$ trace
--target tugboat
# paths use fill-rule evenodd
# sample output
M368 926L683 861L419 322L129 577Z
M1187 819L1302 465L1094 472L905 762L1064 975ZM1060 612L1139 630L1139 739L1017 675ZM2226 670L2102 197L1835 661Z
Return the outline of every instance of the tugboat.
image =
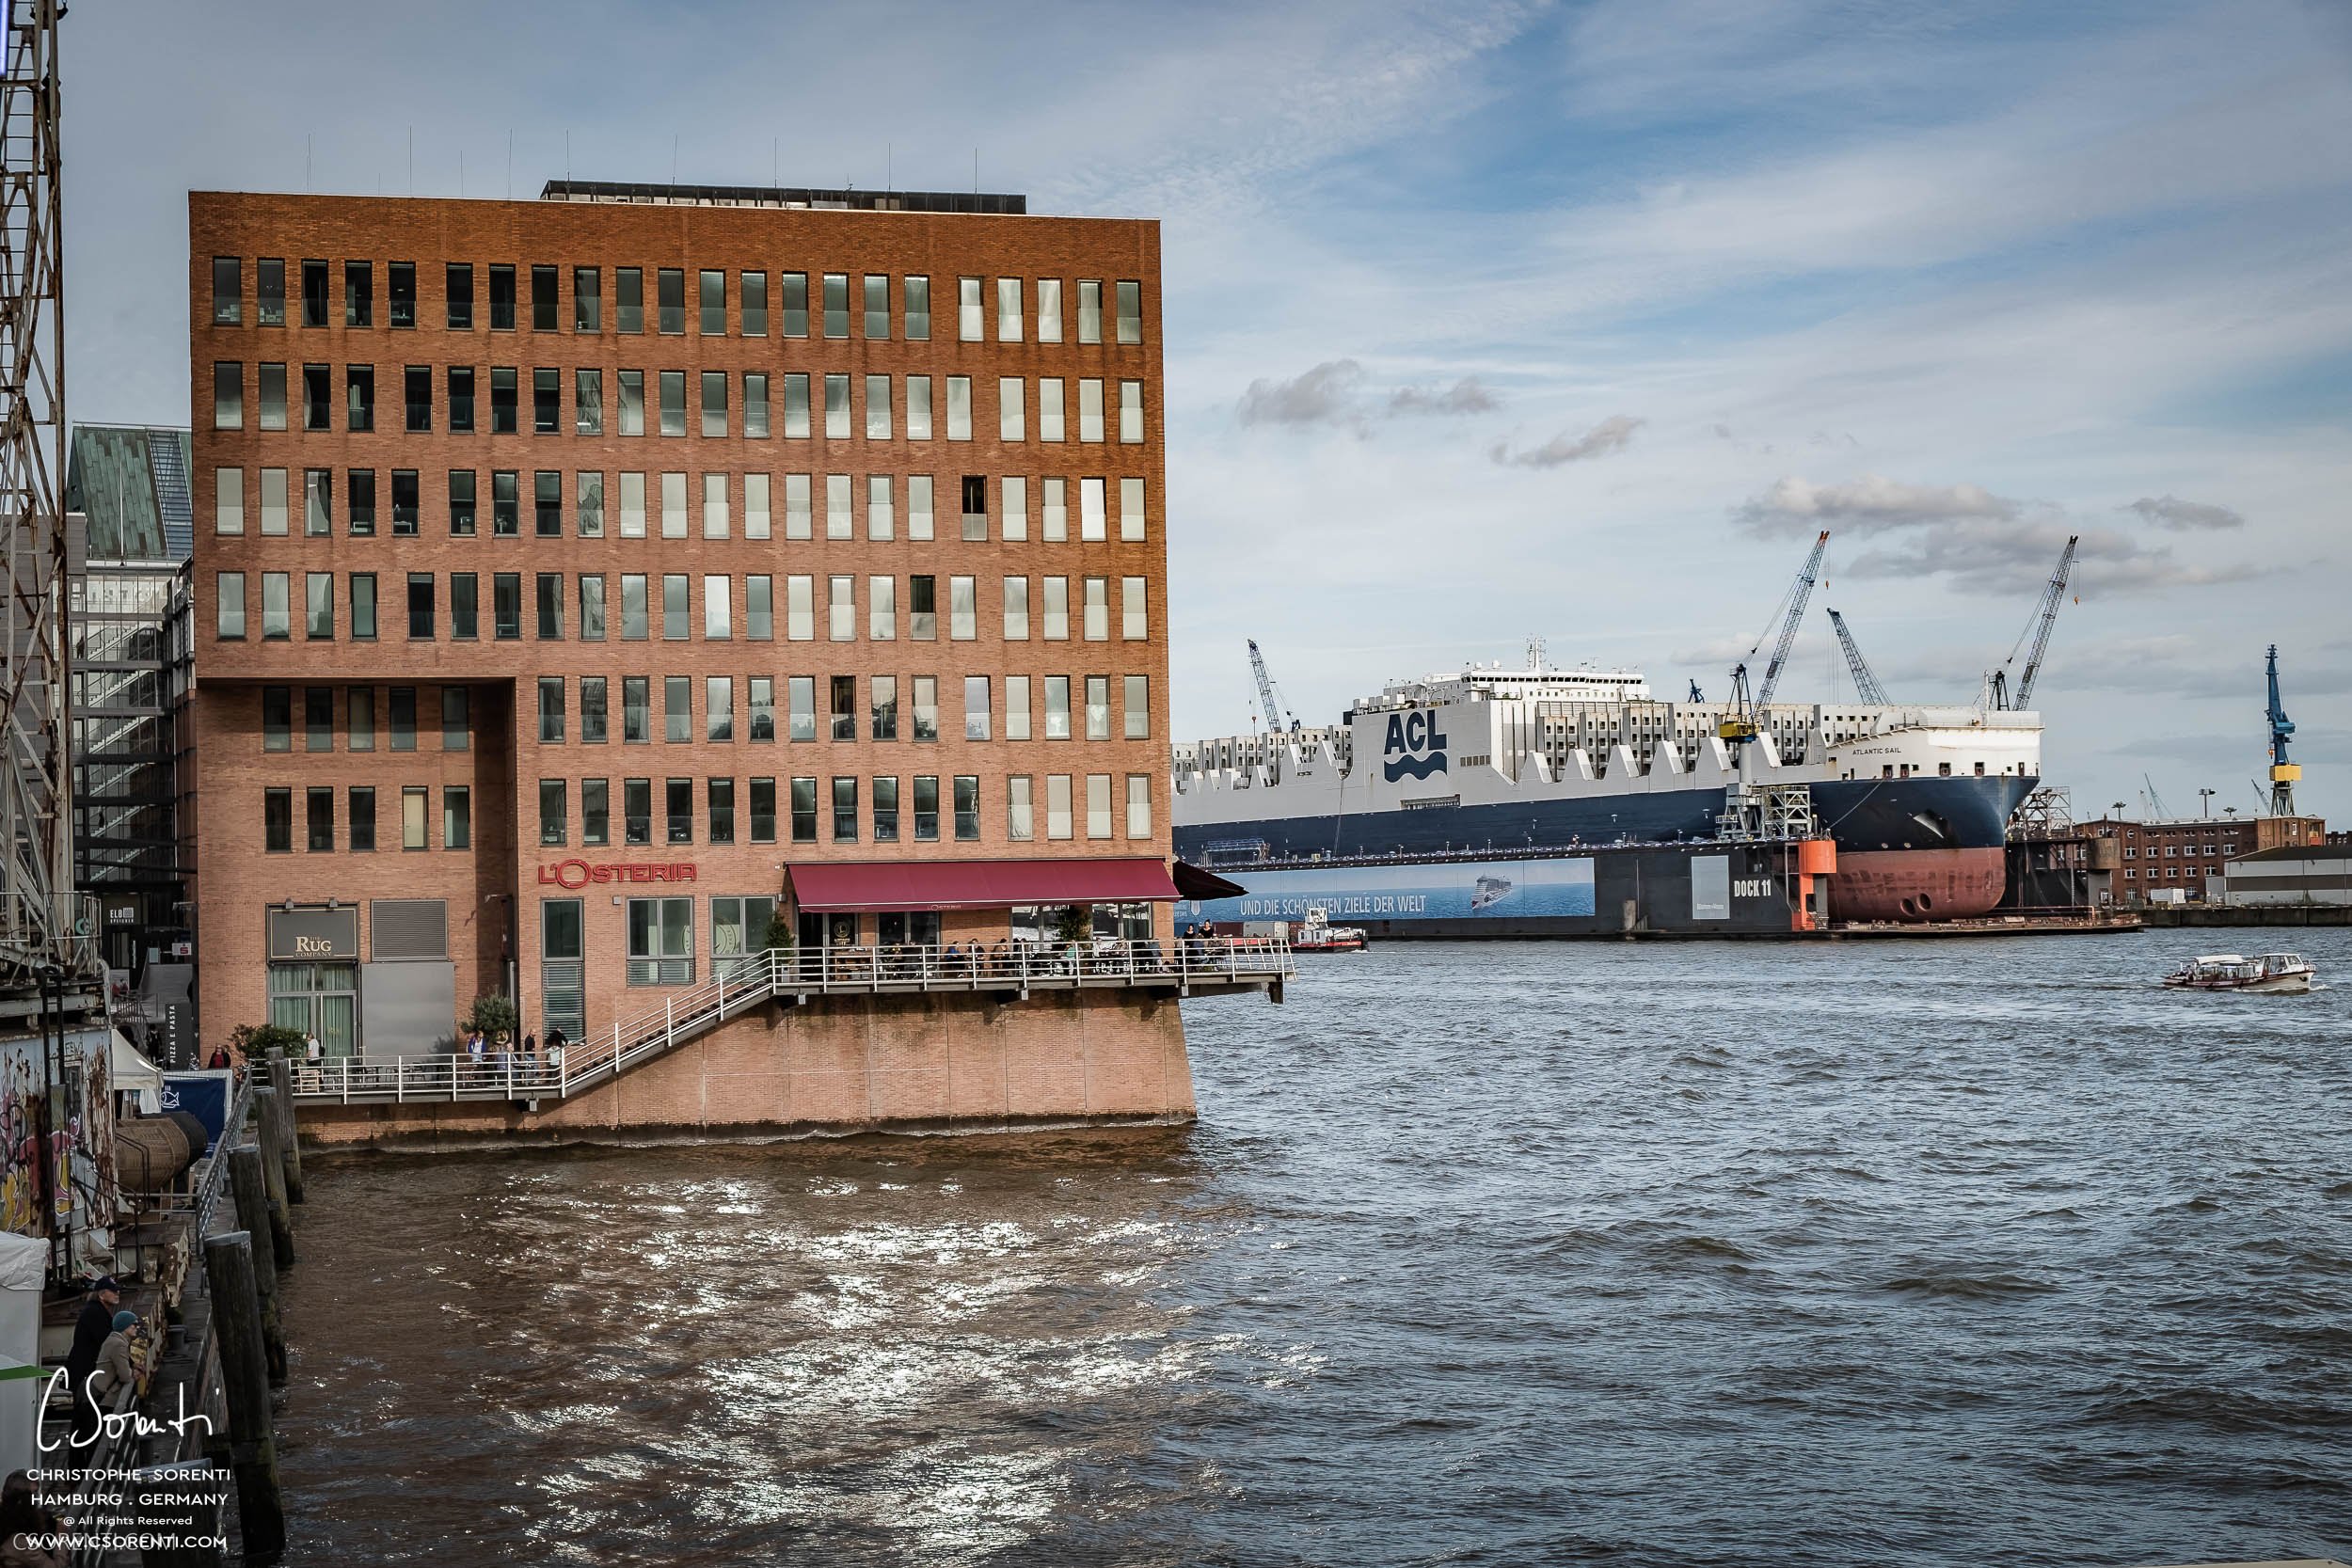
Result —
M1363 950L1368 945L1366 933L1359 927L1333 926L1329 923L1327 910L1320 905L1309 906L1305 919L1292 936L1293 950L1298 952L1348 952Z
M2171 989L2266 993L2309 992L2316 974L2299 955L2271 954L2249 958L2234 955L2212 955L2194 958L2165 977L2163 984Z

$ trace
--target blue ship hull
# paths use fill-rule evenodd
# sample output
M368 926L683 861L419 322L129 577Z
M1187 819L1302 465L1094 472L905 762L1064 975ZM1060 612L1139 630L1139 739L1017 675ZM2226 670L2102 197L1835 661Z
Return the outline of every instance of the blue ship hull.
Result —
M1176 855L1198 864L1431 854L1489 849L1506 852L1634 842L1664 843L1711 840L1723 806L1724 791L1696 789L1446 808L1424 808L1338 816L1300 816L1177 826L1173 833ZM1997 849L2005 843L2008 818L2039 781L2030 774L1841 781L1810 785L1818 819L1841 851Z

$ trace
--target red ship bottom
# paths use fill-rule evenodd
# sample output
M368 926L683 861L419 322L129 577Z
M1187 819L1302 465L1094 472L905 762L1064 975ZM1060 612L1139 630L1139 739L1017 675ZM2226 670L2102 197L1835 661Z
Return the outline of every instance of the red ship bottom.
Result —
M1838 851L1836 875L1831 879L1830 909L1834 920L1920 922L1985 915L2000 902L2006 884L2005 851L1999 847L1982 848L1879 851Z

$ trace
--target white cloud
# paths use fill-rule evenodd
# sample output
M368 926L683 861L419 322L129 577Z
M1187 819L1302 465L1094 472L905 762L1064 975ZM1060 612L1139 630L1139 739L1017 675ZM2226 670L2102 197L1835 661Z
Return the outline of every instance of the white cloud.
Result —
M2024 590L2049 578L2070 532L2079 534L2078 556L2069 581L2074 593L2131 593L2240 582L2258 575L2265 568L2239 560L2211 565L2176 561L2169 547L2152 547L2113 531L2074 528L2064 523L1956 519L1932 522L1862 553L1846 565L1850 576L1867 578L1920 579L1942 574L1963 592L2003 593Z
M1869 534L1892 528L1966 519L2012 520L2020 515L2019 504L1969 483L1943 485L1903 483L1869 472L1840 484L1816 484L1799 477L1785 477L1740 507L1735 515L1748 531L1765 536L1805 534L1824 526Z
M1252 381L1239 402L1238 416L1244 425L1303 425L1323 424L1359 425L1361 417L1356 402L1366 374L1361 365L1350 357L1320 363L1284 381L1263 378Z
M1826 527L1834 535L1877 542L1846 562L1845 572L1861 578L1917 580L1941 576L1966 592L2008 592L2048 578L2071 535L2078 540L2078 554L2070 581L2074 588L2123 592L2233 582L2256 574L2257 567L2244 561L2207 564L2176 561L2169 547L2148 546L2120 531L2071 525L2051 507L2031 508L1974 483L1915 484L1868 473L1845 483L1820 484L1786 476L1733 512L1742 531L1765 538L1799 537Z
M1621 414L1610 416L1583 432L1565 431L1537 447L1513 451L1507 442L1497 442L1489 451L1495 463L1537 468L1550 468L1623 451L1645 420Z
M2125 510L2133 511L2152 526L2176 531L2243 529L2246 520L2237 511L2217 504L2182 500L2169 494L2159 498L2142 498L2131 502Z
M1500 398L1476 376L1467 376L1441 389L1433 390L1411 387L1398 388L1389 398L1388 410L1392 415L1432 414L1437 415L1463 415L1491 412L1502 406Z
M1238 420L1245 426L1335 426L1368 436L1373 409L1363 393L1368 374L1358 359L1343 358L1320 363L1289 379L1256 378L1248 386L1237 406ZM1440 389L1408 387L1394 388L1378 407L1384 417L1464 416L1494 411L1502 405L1499 398L1475 376L1466 376Z

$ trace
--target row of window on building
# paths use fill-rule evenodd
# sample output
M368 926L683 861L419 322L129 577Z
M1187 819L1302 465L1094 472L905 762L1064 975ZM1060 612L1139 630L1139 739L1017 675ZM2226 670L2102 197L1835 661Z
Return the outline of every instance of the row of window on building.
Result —
M949 775L946 797L938 775L789 777L780 798L776 777L623 778L616 823L610 778L539 780L537 840L542 847L580 847L799 844L916 843L981 841L983 803L979 775ZM471 851L473 832L472 789L462 784L441 784L437 835L432 784L272 787L263 789L263 848L270 853L293 853L296 846L295 797L302 797L301 846L310 853L374 853L379 846L379 796L397 792L399 849ZM1124 774L1122 809L1120 774L1045 774L1041 822L1036 775L1005 776L1005 837L1014 843L1045 840L1148 840L1152 836L1151 775ZM336 821L340 795L344 821Z
M443 262L440 299L420 298L421 268L413 261L384 262L386 327L415 330L437 306L445 330L565 332L592 335L688 333L690 268L611 268L612 309L606 312L606 269L599 266ZM694 331L704 337L850 340L853 319L865 341L890 341L895 336L914 342L932 340L932 280L930 276L691 268ZM1072 326L1077 344L1104 343L1104 279L959 277L956 280L956 341L986 341L993 313L994 341L1060 343ZM334 288L339 269L327 259L305 259L298 265L298 324L305 328L376 326L377 263L369 260L342 261L340 298ZM218 255L212 260L212 325L239 327L246 323L246 258ZM255 257L251 321L261 326L289 326L287 261ZM1119 345L1143 341L1140 279L1111 281L1112 337ZM653 309L648 316L644 277L654 273Z
M571 471L533 470L531 501L533 538L564 538L567 499L573 533L581 538L641 538L732 540L739 521L745 541L898 540L926 543L940 538L938 479L931 475L787 473L780 477L763 472ZM424 530L422 474L417 469L337 469L259 467L249 493L246 468L227 465L213 469L215 535L244 536L250 506L261 537L291 537L294 475L301 474L302 537L334 537L340 500L344 532L351 537L418 537ZM984 474L949 482L956 512L948 536L971 542L1057 543L1076 542L1110 542L1115 495L1119 543L1143 543L1149 535L1146 482L1142 477L1053 477L1004 476L993 487ZM521 537L523 470L491 470L485 496L480 469L440 470L448 535L474 538L485 531L493 537Z
M739 601L733 575L706 573L700 578L699 617L692 575L619 573L618 626L612 625L608 575L567 575L539 572L532 577L528 624L537 641L652 641L658 610L660 641L767 641L777 640L776 577L758 573L742 577ZM942 632L941 578L930 574L865 576L863 614L857 575L783 576L783 641L819 641L819 585L825 641L937 641ZM1112 584L1118 583L1118 641L1149 641L1149 578L1130 576L1003 577L994 636L1003 641L1112 641ZM301 573L305 593L302 629L306 641L378 641L382 611L377 573L343 573L340 606L347 614L339 632L337 573ZM411 641L433 641L442 634L441 576L424 572L405 574L405 635ZM447 636L457 642L484 639L482 573L448 573ZM493 641L519 641L526 633L523 573L491 573L487 637ZM983 633L977 576L949 575L946 579L945 632L950 641L978 641ZM292 572L260 572L259 635L263 641L293 639ZM244 641L250 629L246 572L215 573L216 638Z
M694 977L695 897L687 895L626 899L627 985L638 986L687 984ZM543 1021L574 1040L585 1034L583 960L587 957L582 899L547 898L540 900ZM709 897L710 955L716 960L739 958L765 948L778 901L773 895L715 895ZM889 942L937 943L941 924L937 912L886 916Z
M944 380L944 408L934 409L933 376L872 374L663 370L652 372L650 407L646 370L614 369L610 433L623 437L803 438L892 440L968 442L987 424L988 410L976 408L974 377L948 375ZM531 423L522 424L523 371L516 367L488 367L486 410L481 405L481 367L445 366L404 366L399 423L378 420L377 366L347 363L342 374L342 432L433 434L437 419L451 434L605 436L608 430L604 368L530 370ZM1035 438L1041 443L1102 444L1110 439L1104 378L1076 378L1074 409L1065 378L1046 377L1035 381ZM300 431L324 434L338 430L335 366L301 364ZM267 433L290 430L289 364L263 361L255 367L254 428ZM1003 443L1030 440L1030 383L1021 376L997 377L993 427ZM215 431L243 431L246 425L246 362L215 361ZM1139 445L1145 438L1143 381L1122 378L1115 382L1116 442ZM568 420L563 404L566 380L572 390ZM771 404L771 390L781 390L781 408Z
M750 742L939 740L941 734L941 676L895 674L769 676L618 676L620 739L626 745L655 740L654 697L659 681L660 739L667 743L732 743L738 736L737 692L742 692L741 735ZM961 736L969 742L996 739L999 687L1004 740L1151 739L1150 677L1142 674L962 676ZM378 692L386 721L385 746L391 752L416 752L420 731L418 688L357 686L344 689L339 727L337 687L264 686L262 689L262 748L265 753L294 751L296 690L300 690L302 750L317 754L342 749L357 753L378 750ZM608 743L612 738L612 676L538 676L535 688L535 736L542 745ZM451 684L438 689L437 728L443 752L469 751L473 726L470 689ZM828 702L820 712L816 700L821 689Z
M274 960L269 967L270 1021L281 1026L319 1036L329 1059L355 1055L360 1045L359 964ZM689 894L623 898L626 940L625 983L629 987L677 986L692 982L697 968L697 897ZM574 896L539 899L540 992L538 1017L548 1032L577 1041L587 1034L585 967L587 942L584 899ZM884 948L940 945L944 923L939 911L906 911L864 915L854 912L802 913L796 940L809 947L854 946L868 936ZM773 895L721 895L708 896L709 955L714 963L744 957L767 947L779 901ZM1144 941L1152 933L1152 905L1146 903L1090 905L1090 926L1095 936ZM1060 927L1064 911L1056 906L1015 906L1009 911L1005 941L1017 943L1052 941ZM371 902L379 962L385 958L383 899ZM435 900L395 901L435 908L446 932L446 903ZM403 958L414 957L412 942L393 943ZM445 934L437 948L446 953Z

